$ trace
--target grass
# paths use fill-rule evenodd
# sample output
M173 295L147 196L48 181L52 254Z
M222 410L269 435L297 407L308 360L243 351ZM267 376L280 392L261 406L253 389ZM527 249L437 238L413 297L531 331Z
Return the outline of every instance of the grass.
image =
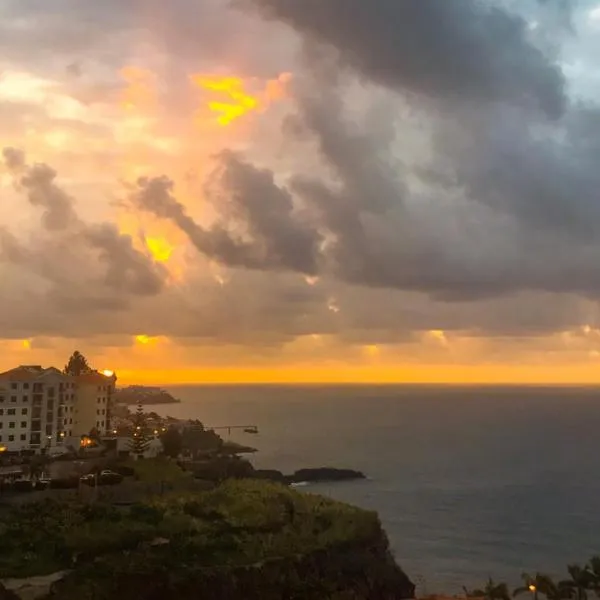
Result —
M122 463L122 466L130 468L134 470L136 479L143 482L152 483L157 483L161 482L170 483L192 478L192 474L184 471L173 461L165 457L157 457L157 458L137 460L130 459Z
M259 481L235 481L231 480L208 492L198 493L173 492L126 508L49 501L17 507L3 514L0 523L0 579L46 574L100 559L107 567L121 571L128 568L147 570L250 565L273 559L299 555L340 543L370 538L380 530L376 514L310 494L302 494L280 485ZM156 464L145 466L146 460L133 465L140 478L156 476ZM168 544L152 545L159 537L168 540ZM165 463L164 470L176 476Z

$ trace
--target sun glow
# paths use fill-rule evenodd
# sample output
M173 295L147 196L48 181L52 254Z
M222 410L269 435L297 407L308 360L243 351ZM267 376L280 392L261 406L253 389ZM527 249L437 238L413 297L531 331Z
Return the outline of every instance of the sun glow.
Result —
M215 100L208 100L207 107L209 111L218 115L216 120L219 125L226 126L250 113L264 110L272 103L287 96L287 86L293 76L289 73L283 73L275 79L269 80L263 86L261 90L253 94L248 90L249 84L241 78L234 76L202 75L194 75L190 78L193 84L204 91L214 94Z
M164 238L160 237L147 237L145 240L147 248L156 262L166 262L170 259L174 249L172 245Z
M208 102L208 107L210 111L218 114L217 121L221 126L226 126L235 120L258 108L259 102L258 98L251 96L246 92L244 83L242 79L235 77L223 77L198 75L192 77L192 81L200 88L209 91L218 93L225 100L221 101L214 100Z

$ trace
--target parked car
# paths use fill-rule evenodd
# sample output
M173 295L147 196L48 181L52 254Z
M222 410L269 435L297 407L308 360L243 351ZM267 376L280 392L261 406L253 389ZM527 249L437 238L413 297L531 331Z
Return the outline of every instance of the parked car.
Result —
M102 470L99 476L99 485L115 485L119 484L123 481L124 477L120 474L116 472L109 470Z
M96 475L94 474L88 474L81 476L79 480L81 484L92 486L96 486Z

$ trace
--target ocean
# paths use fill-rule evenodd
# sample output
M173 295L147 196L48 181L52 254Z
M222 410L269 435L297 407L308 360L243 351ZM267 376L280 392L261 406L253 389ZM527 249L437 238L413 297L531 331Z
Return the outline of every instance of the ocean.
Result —
M517 586L521 573L539 571L562 577L567 563L584 561L600 550L600 388L370 386L255 386L191 387L169 387L182 404L157 407L157 412L183 418L198 418L208 426L258 425L259 435L250 435L240 430L220 431L223 436L258 448L250 460L259 468L274 468L289 472L302 467L334 466L361 470L368 476L367 480L304 487L300 489L325 494L379 513L397 561L417 584L419 593L459 593L462 585L479 586L489 577Z

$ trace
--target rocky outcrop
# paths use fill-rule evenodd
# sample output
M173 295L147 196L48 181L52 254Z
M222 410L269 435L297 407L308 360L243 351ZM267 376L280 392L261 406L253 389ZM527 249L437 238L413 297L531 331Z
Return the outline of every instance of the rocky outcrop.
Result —
M287 477L287 480L292 483L310 482L345 481L350 480L365 479L365 476L362 472L349 469L342 469L326 467L316 468L298 470L292 475Z
M315 468L301 469L296 471L290 475L285 475L281 471L273 470L254 470L252 477L255 478L290 484L301 483L335 482L361 479L365 479L365 475L359 471L348 469L341 469L329 467Z
M292 475L287 475L278 470L266 469L255 469L249 461L236 457L221 457L187 463L184 468L193 471L195 478L213 481L222 481L230 478L239 479L258 479L287 484L301 483L334 482L362 479L366 476L360 471L327 467L302 469L295 471Z
M46 600L79 600L83 598L106 599L117 597L139 600L154 600L166 598L186 598L190 600L280 600L284 598L296 598L304 600L402 600L414 597L415 586L393 560L389 552L385 535L381 532L372 538L349 543L340 544L304 555L269 560L256 564L239 567L188 568L185 572L160 567L156 562L156 556L148 556L146 563L147 571L137 568L132 570L122 569L116 572L101 563L95 563L55 584Z
M0 583L0 600L42 600L48 597L53 585L66 577L68 571L61 571L49 575L41 576L37 576L21 579L12 579L4 582L4 586Z

